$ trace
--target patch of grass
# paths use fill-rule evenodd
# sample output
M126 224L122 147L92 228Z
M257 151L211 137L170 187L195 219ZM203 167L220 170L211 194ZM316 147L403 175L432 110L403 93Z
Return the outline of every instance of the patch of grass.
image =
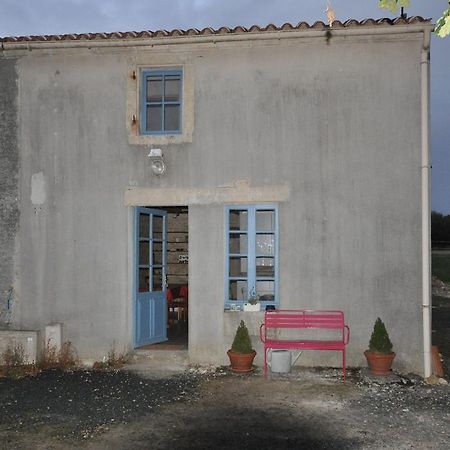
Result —
M58 368L64 370L68 370L73 369L79 365L79 360L76 351L71 343L72 342L67 341L62 344L59 350L48 342L47 343L42 353L39 364L39 369L43 370L53 368Z
M450 254L432 254L432 274L437 277L442 281L447 282L445 283L450 283Z
M122 353L118 353L115 348L114 343L112 347L109 351L106 357L104 357L102 361L96 361L93 366L93 370L110 369L118 369L127 363L129 359L129 355Z
M20 343L13 347L8 347L0 356L0 376L16 379L24 377L28 375L35 375L41 371L48 369L52 369L57 368L65 371L76 369L79 365L79 360L76 351L70 342L64 342L59 350L48 342L42 352L40 360L38 364L29 364L27 361L27 355L23 346Z
M51 345L49 340L43 350L41 356L39 363L39 368L43 370L51 368L57 367L58 363L58 351L56 346Z
M16 346L7 348L2 354L0 358L0 375L9 378L18 379L30 374L35 374L37 371L35 364L27 364L27 357L23 345L17 344Z
M59 359L60 367L65 370L69 369L73 369L79 365L79 359L76 351L71 342L68 341L63 343L59 352Z

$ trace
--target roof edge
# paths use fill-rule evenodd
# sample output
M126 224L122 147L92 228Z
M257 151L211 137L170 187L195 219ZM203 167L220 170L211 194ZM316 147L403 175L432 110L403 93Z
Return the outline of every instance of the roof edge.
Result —
M27 43L31 42L40 43L55 43L71 41L81 42L104 41L130 41L137 39L187 37L244 35L259 34L268 32L311 31L334 31L359 28L386 27L392 27L414 25L426 25L433 27L431 19L417 16L406 18L401 17L393 19L388 18L374 19L365 19L360 21L352 19L343 22L339 21L334 21L332 27L328 26L322 21L316 21L311 25L305 22L300 22L296 25L285 23L281 26L277 26L271 23L264 27L253 25L249 27L237 26L233 28L221 27L216 29L207 27L200 30L195 28L191 28L186 30L176 29L171 30L143 31L138 32L134 31L103 33L93 33L50 35L12 36L0 38L1 44L16 43Z

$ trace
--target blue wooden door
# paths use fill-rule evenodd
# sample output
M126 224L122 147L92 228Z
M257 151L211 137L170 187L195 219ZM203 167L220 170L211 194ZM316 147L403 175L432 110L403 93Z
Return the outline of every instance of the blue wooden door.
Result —
M160 342L167 340L167 313L166 290L167 250L167 212L160 210L140 207L136 209L135 222L135 284L134 331L135 347Z

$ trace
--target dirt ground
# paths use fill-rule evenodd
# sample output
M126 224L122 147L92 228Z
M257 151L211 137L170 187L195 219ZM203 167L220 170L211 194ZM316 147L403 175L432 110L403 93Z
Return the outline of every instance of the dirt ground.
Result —
M0 380L0 449L7 449L187 449L393 449L448 449L450 445L450 385L428 386L416 377L399 377L385 384L363 377L358 370L351 371L348 381L343 385L340 370L297 370L291 374L264 379L260 371L248 376L235 375L224 369L200 374L197 370L183 375L147 380L125 372L48 372L31 379L13 380Z
M0 450L39 450L86 449L90 450L193 449L450 449L450 385L428 385L416 376L399 376L387 381L366 376L364 370L351 370L347 382L343 385L340 370L328 369L317 370L295 369L292 374L265 379L259 369L247 376L231 374L226 368L214 371L192 370L181 375L146 379L125 371L85 371L65 372L50 370L32 377L16 380L0 378ZM438 285L433 297L433 342L442 352L446 379L450 381L450 288Z

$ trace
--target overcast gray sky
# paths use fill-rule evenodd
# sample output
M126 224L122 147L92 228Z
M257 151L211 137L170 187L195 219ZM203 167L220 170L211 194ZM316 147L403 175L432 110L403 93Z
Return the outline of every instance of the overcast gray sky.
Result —
M134 31L181 28L195 28L245 25L274 23L280 25L286 22L297 23L301 21L312 23L317 20L325 20L326 0L0 0L0 36L79 33L87 32ZM432 203L433 209L450 215L450 37L443 39L434 37L432 43L431 141L432 145L433 183ZM389 17L395 17L387 11L377 8L378 0L331 0L338 20ZM436 20L448 5L448 0L412 0L412 6L406 10L409 15L419 15Z

